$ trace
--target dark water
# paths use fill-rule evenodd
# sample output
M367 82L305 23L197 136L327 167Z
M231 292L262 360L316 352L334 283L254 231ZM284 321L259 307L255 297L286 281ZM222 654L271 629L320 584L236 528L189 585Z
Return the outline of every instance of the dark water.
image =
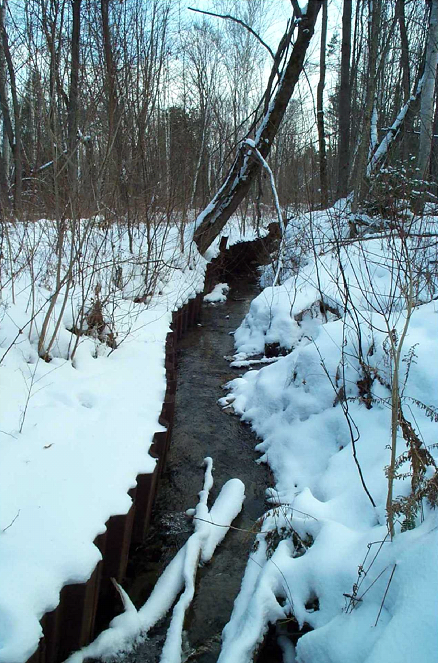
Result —
M256 464L257 454L253 451L256 441L252 432L235 417L222 411L216 400L225 394L221 386L240 374L223 357L233 353L233 337L229 333L237 328L257 293L257 286L242 278L232 283L227 303L204 307L202 325L187 333L179 345L178 358L178 377L175 422L166 472L160 487L148 542L135 553L128 592L138 607L145 602L158 576L193 531L184 514L187 509L196 506L204 477L203 459L208 455L214 459L214 483L209 503L210 507L226 480L239 477L247 487L243 511L232 524L244 530L252 530L256 520L264 513L264 496L269 477L265 466ZM219 654L222 629L229 619L254 539L252 533L230 530L209 564L198 571L196 593L187 621L186 660L201 663L215 663ZM167 618L149 633L149 639L134 653L123 659L127 663L155 663L159 658L168 623Z

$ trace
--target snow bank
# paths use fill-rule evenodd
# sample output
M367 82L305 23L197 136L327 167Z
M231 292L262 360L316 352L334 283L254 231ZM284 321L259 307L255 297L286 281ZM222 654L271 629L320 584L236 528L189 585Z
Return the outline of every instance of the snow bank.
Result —
M166 387L164 362L165 344L173 310L202 290L205 261L198 256L181 256L176 250L177 232L163 236L163 259L173 267L161 273L160 296L150 296L148 306L132 301L144 292L147 251L140 231L135 238L135 254L129 252L127 235L119 226L105 236L97 224L90 234L88 242L101 249L97 258L102 268L75 275L75 285L67 295L67 306L62 314L63 290L49 324L48 338L55 330L55 318L62 317L49 363L39 358L36 347L52 285L54 258L51 248L55 239L55 224L44 222L9 229L15 260L8 285L2 289L1 351L2 411L0 458L0 525L2 529L0 552L0 662L13 663L27 660L36 648L42 631L39 621L44 613L57 607L60 589L66 584L87 581L101 555L93 543L110 516L128 512L132 501L127 493L139 473L152 473L156 462L147 454L155 432L162 429L158 422ZM92 307L98 283L103 301L103 316L111 321L111 330L119 346L115 351L95 336L81 336L73 361L68 359L77 338L70 330L84 291L89 293L88 307ZM123 269L121 289L112 285L114 246ZM30 257L23 249L27 241L34 254ZM39 312L29 324L34 310Z
M400 340L407 317L409 270L414 271L415 306L405 337L400 385L404 415L420 436L420 445L438 460L435 444L438 401L438 364L430 359L438 354L435 262L436 247L419 250L414 237L407 249L399 241L377 236L334 248L331 218L339 214L337 209L318 214L318 256L313 250L296 261L292 252L292 231L289 227L290 276L281 286L267 288L252 302L249 313L235 334L237 360L263 352L267 343L276 343L290 352L272 364L233 380L228 386L231 393L220 401L225 408L229 406L252 427L261 441L256 448L274 473L275 485L267 494L273 508L266 515L230 621L224 631L220 663L249 663L269 624L293 616L301 628L305 623L313 630L300 637L295 653L283 627L280 644L290 659L305 663L385 663L389 660L431 663L436 660L436 635L438 624L438 571L436 564L438 514L425 499L416 513L398 515L395 540L391 543L386 526L387 478L384 471L390 462L392 361L388 346L390 334ZM394 497L402 506L411 493L412 472L406 441L400 435ZM431 479L435 471L431 460L423 480ZM437 227L437 219L428 219L429 227ZM268 269L263 280L269 281Z
M210 261L219 255L220 244L223 237L227 237L227 249L232 246L241 242L251 242L260 238L266 237L269 233L269 224L277 221L275 214L266 209L258 227L254 227L251 221L245 220L236 214L231 217L218 236L207 250L205 254L206 261ZM199 216L195 222L195 226L198 226L211 208L208 206Z
M109 226L98 219L80 222L72 236L67 223L59 265L57 259L59 226L51 220L3 226L0 316L0 377L3 388L0 433L0 663L24 663L36 649L41 635L40 617L58 605L60 589L66 584L87 581L101 556L93 542L111 515L126 514L132 503L127 491L134 486L137 474L153 472L155 460L147 454L155 432L163 429L158 422L165 391L165 342L173 312L203 289L206 260L199 255L191 240L194 227L188 226L182 238L177 221L151 227L116 224ZM56 290L57 268L61 279L68 275L70 256L75 258L70 287L63 281L47 326L46 341L54 340L49 351L49 363L39 357L38 341L47 311ZM125 617L136 622L135 614Z

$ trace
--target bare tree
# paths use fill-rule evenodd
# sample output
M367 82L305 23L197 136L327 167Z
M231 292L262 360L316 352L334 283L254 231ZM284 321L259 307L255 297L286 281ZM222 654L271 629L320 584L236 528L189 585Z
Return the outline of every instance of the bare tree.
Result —
M369 8L368 61L365 103L363 117L361 138L358 151L356 170L356 177L353 206L355 211L364 198L367 186L366 179L366 173L368 158L370 147L370 136L372 117L375 105L376 83L376 79L380 31L381 27L381 20L382 0L369 0Z
M80 47L80 22L81 0L72 0L73 20L72 24L71 47L71 59L70 82L68 110L68 154L69 166L68 171L73 200L77 203L78 189L78 156L77 152L78 138L79 87Z
M327 207L328 201L327 157L326 154L326 146L323 97L325 85L326 67L327 22L327 0L323 0L322 7L321 46L320 44L320 75L317 90L317 124L318 132L319 154L320 187L321 191L321 204L323 208Z
M17 215L21 212L22 180L22 159L21 126L20 107L17 88L15 70L10 50L8 34L6 28L6 13L8 6L8 0L3 0L0 9L0 101L6 130L14 158L15 175L14 184L14 210ZM7 73L8 71L12 102L14 123L12 124L11 114L8 103L6 89L6 77L4 69L6 63Z
M410 88L411 86L410 82L409 51L409 43L406 25L405 8L405 0L396 0L395 13L399 26L401 45L401 57L400 61L402 70L403 94L403 103L406 104L410 96Z
M350 161L350 125L351 103L350 70L351 46L352 0L344 0L342 22L341 70L340 77L339 108L339 138L337 198L346 197L348 190L349 171Z

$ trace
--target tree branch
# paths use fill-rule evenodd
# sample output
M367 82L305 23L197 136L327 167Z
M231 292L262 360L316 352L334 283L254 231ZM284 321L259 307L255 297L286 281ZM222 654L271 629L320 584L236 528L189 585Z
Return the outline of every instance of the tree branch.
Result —
M259 42L263 47L267 49L272 58L272 59L276 60L274 54L272 50L253 29L242 20L232 16L228 14L225 15L189 7L187 9L194 12L203 14L215 17L226 19L236 22L250 32Z
M297 18L301 18L302 16L302 11L299 5L298 0L291 0L291 3L293 7L294 11L295 14Z

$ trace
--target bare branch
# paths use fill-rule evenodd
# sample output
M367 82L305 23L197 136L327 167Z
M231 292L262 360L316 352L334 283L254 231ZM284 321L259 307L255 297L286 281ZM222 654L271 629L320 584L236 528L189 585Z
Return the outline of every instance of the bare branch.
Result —
M20 509L19 509L16 515L8 526L3 529L2 530L3 533L7 531L15 522L19 516L20 514Z
M228 14L225 15L189 7L187 9L194 12L203 14L215 17L226 19L236 22L250 32L259 42L263 47L267 49L273 60L275 60L275 56L272 50L254 30L242 20L232 16Z

